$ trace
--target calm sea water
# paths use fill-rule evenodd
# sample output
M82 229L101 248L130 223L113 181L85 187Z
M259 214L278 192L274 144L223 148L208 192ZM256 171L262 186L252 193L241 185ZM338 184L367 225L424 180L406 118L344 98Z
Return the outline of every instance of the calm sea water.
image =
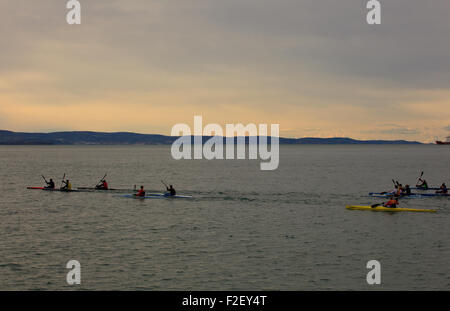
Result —
M436 185L445 181L449 185L450 148L435 146L280 146L280 169L270 172L259 171L259 161L171 160L169 146L134 146L16 147L2 146L0 150L0 290L284 290L450 290L450 198L413 199L401 201L401 207L438 209L438 213L381 213L345 210L345 204L365 205L380 202L367 196L368 192L392 189L392 178L414 185L422 169L430 184ZM24 189L28 186L42 186L42 174L59 182L65 172L76 187L95 185L106 171L111 187L128 188L143 184L150 191L162 191L161 179L174 184L179 193L195 196L192 200L155 199L141 200L120 198L108 193L53 193ZM71 258L81 262L82 284L77 287L67 286L65 265ZM366 263L373 259L381 261L382 285L371 288L366 281Z

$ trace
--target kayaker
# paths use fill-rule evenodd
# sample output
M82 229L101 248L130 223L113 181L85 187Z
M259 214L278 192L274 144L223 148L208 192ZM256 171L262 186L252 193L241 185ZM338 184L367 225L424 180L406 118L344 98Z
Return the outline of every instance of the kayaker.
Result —
M399 203L397 198L392 196L388 202L384 203L383 204L384 207L395 208L399 205Z
M53 180L53 178L52 180L51 178L49 182L46 181L47 186L44 188L49 189L55 189L55 184Z
M440 190L437 190L436 193L439 194L448 194L448 190L446 184L444 183L440 186Z
M61 190L69 191L72 190L72 185L68 179L65 181L63 181L63 187L62 185Z
M424 189L428 189L428 185L426 180L421 178L419 178L420 184L417 184L416 187L419 188Z
M174 196L176 195L176 191L173 187L173 185L170 185L170 187L166 187L167 191L169 192L170 196Z
M398 184L396 187L395 197L396 196L398 197L401 196L403 192L403 188L401 184Z
M137 191L139 192L135 194L135 196L140 197L145 197L145 193L146 195L144 188L144 186L141 186L139 191Z
M411 189L409 185L405 185L405 186L402 192L402 195L409 195L407 196L411 195Z
M96 189L101 190L108 190L109 188L107 181L104 179L102 180L101 180L99 184L96 187Z

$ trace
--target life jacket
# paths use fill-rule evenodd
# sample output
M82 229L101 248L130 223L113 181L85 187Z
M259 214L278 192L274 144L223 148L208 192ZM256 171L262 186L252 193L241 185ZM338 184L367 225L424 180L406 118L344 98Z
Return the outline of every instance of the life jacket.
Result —
M143 197L145 196L145 191L141 189L142 190L139 190L137 194L136 195L136 196Z
M108 183L105 181L103 181L102 185L103 189L108 190Z
M399 202L395 199L392 199L388 201L385 205L385 207L396 207L398 203Z

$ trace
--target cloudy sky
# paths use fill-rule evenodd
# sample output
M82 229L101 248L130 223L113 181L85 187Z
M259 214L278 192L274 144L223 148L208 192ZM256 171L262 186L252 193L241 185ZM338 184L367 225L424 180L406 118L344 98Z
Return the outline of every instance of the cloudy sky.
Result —
M319 137L342 136L367 139L403 139L429 141L450 135L450 0L382 0L382 25L372 26L366 24L366 0L82 0L82 25L69 26L66 22L66 0L0 0L0 129L19 131L93 130L98 131L127 131L168 134L175 123L193 123L193 115L202 115L205 123L279 123L282 136L293 137L315 136Z

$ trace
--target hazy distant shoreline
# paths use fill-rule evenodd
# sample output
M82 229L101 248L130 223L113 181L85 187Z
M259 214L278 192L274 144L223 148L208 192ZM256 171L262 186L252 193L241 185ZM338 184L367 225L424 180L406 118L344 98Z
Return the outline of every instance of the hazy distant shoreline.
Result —
M16 132L0 130L0 145L170 145L179 137L154 134L142 134L127 132L118 132L114 133L81 131L71 132L33 133ZM284 138L280 137L279 142L283 145L318 144L344 144L348 145L363 144L403 144L412 145L423 144L416 141L394 140L358 140L344 137L322 138ZM203 136L203 143L211 137L209 136ZM248 143L248 137L246 137L246 143Z

